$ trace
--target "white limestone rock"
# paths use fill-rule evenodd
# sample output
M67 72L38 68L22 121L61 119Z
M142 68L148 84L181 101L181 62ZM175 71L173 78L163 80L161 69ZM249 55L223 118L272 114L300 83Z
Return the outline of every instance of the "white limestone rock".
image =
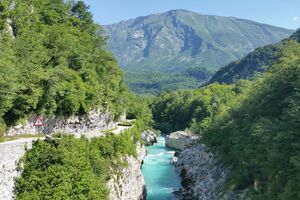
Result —
M156 135L153 131L149 130L142 132L142 134L141 135L144 142L145 146L149 146L155 144L153 143L157 143L157 140Z
M196 144L199 139L199 137L194 135L191 135L190 133L183 131L176 131L178 132L174 132L169 135L167 135L165 140L166 142L166 146L172 148L178 149L180 150L184 150Z
M54 117L42 118L47 125L46 127L40 127L39 131L37 127L33 126L37 116L33 114L23 123L22 123L10 128L6 134L6 135L11 136L29 134L37 134L41 132L48 134L55 133L60 133L71 134L78 138L83 135L88 138L97 137L104 135L100 131L111 129L117 125L113 120L113 116L108 113L104 113L99 110L93 110L87 114L80 116L72 116L68 118L60 117Z
M121 172L122 176L118 178L117 175L113 175L111 179L108 181L107 185L110 192L110 200L141 200L146 199L146 189L144 179L141 170L141 166L143 162L143 160L146 154L146 151L144 145L137 144L137 153L138 155L136 159L132 156L128 156L125 158L128 163L127 167L122 169Z
M14 179L21 174L20 173L17 169L19 161L25 153L25 146L27 149L31 149L32 145L32 139L28 138L26 139L19 139L15 141L6 142L0 143L0 195L0 199L7 200L13 200L14 198Z

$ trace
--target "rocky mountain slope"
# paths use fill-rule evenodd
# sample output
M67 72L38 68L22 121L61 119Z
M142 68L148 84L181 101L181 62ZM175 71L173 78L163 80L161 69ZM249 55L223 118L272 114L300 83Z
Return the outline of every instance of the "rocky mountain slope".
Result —
M271 65L278 62L287 45L290 41L294 41L300 44L300 29L298 29L292 36L277 43L273 45L268 45L257 49L252 52L242 59L238 61L231 63L222 68L218 71L216 73L211 79L209 83L217 82L222 83L233 83L241 79L250 79L254 77L257 72L263 72L268 69Z
M251 51L260 46L273 43L289 36L293 31L268 25L258 23L247 20L230 17L224 17L203 15L185 10L173 10L168 12L133 19L110 25L104 27L109 37L108 49L112 51L118 59L122 67L129 69L152 71L153 69L159 71L177 71L187 67L196 66L200 66L208 68L218 68L232 61L240 58Z
M168 12L141 17L120 22L115 24L104 26L104 30L108 36L108 48L117 58L122 68L125 70L126 78L130 88L137 92L141 93L140 88L144 90L151 90L154 88L160 91L168 90L165 85L166 84L175 89L180 89L198 87L201 82L209 79L206 70L212 72L221 67L233 61L241 58L253 50L258 47L277 42L289 36L293 31L238 18L203 15L185 10L173 10ZM197 66L203 73L200 78L191 77L186 70ZM145 72L160 72L155 75L156 79L149 82L151 77L145 76Z

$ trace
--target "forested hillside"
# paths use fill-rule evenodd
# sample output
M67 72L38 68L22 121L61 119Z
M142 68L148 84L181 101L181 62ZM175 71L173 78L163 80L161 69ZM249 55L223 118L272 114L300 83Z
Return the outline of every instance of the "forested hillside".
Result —
M253 79L256 73L266 71L272 64L277 63L282 55L283 51L289 43L289 41L295 41L300 44L300 30L297 30L292 36L276 44L258 48L239 61L234 62L220 69L216 73L211 79L209 83L217 82L222 83L234 83L241 79Z
M99 109L104 113L113 114L117 120L120 114L126 110L128 117L137 119L133 127L115 136L107 129L105 137L89 139L83 137L79 139L66 134L53 135L46 140L38 140L33 143L32 149L28 150L19 164L21 174L15 181L15 199L109 199L109 190L106 184L114 175L121 177L123 168L127 166L126 156L136 156L136 150L140 137L141 131L150 125L152 118L147 102L128 92L123 80L123 75L114 57L105 50L105 38L97 33L98 26L93 22L91 14L83 1L43 0L2 0L0 4L0 106L0 137L11 126L26 119L32 113L50 116L61 116L82 115L94 109ZM7 166L3 165L5 172ZM5 153L5 143L3 147Z
M211 77L213 72L209 71L204 68L198 67L187 69L181 72L173 73L149 72L131 72L127 71L125 74L126 83L131 90L135 93L142 95L159 95L163 91L171 91L183 89L190 89L199 87L203 82L203 84Z
M299 44L291 43L284 53L284 56L278 64L272 66L269 72L265 74L253 85L248 93L239 100L237 104L225 113L218 115L204 133L203 140L214 151L221 156L222 160L231 168L231 183L235 185L238 189L250 188L254 188L255 192L253 193L254 199L274 199L291 200L300 198L300 190L299 186L300 170L299 166L300 144L299 134L300 126L300 95L299 91L300 87L300 48Z
M227 85L213 84L196 90L176 91L171 92L167 93L163 93L154 99L152 106L153 118L155 122L156 127L162 131L168 133L173 131L182 130L189 127L193 127L197 122L201 121L201 123L206 124L210 122L216 114L221 113L225 109L224 105L236 98L236 97L240 92L242 87L248 84L248 82L241 82L236 85Z
M0 65L0 126L1 132L5 131L5 127L13 124L20 119L26 118L28 114L35 113L48 115L61 115L66 116L82 114L88 112L92 109L99 108L105 111L109 110L117 116L124 110L124 96L126 92L122 74L113 56L104 49L104 38L96 33L96 26L93 22L91 13L87 10L87 6L81 1L75 2L69 1L65 3L60 0L34 0L30 1L22 0L2 0L0 4L0 52L1 56Z
M299 166L300 142L299 136L300 124L300 78L300 45L293 40L285 43L281 56L276 63L269 67L269 71L263 74L253 82L242 80L233 85L224 85L214 84L192 91L166 93L161 95L155 100L152 108L157 127L165 131L173 131L187 128L201 136L201 140L215 153L230 170L228 189L232 189L246 191L248 197L255 199L264 199L272 200L276 199L291 200L300 198L299 187L300 170Z

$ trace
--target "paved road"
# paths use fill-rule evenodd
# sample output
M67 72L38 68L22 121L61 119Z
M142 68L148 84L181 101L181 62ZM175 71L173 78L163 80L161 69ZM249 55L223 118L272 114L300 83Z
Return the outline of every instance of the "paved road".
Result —
M134 127L134 125L130 126L121 126L117 125L117 129L113 130L112 133L117 135L125 131L126 130Z
M30 138L21 138L14 140L3 142L0 143L0 147L2 145L12 144L16 144L21 143L31 142L35 140L39 139L43 140L45 138L43 137L34 137Z
M0 146L3 145L9 144L13 144L24 143L31 142L38 139L44 140L46 138L44 137L33 137L31 138L21 138L14 140L4 142L0 142ZM134 125L130 126L127 126L117 125L115 130L112 131L112 133L117 135L125 131L126 130L134 127ZM132 119L134 120L126 120L126 122L133 122L136 120ZM117 122L120 123L122 122Z

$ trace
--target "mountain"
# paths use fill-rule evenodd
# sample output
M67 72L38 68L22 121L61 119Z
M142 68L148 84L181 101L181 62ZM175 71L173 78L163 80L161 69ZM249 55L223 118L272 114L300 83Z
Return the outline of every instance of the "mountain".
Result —
M205 79L200 80L186 75L185 70L196 67L204 69L210 72L210 75L219 68L233 61L241 58L258 47L277 42L289 36L293 30L289 30L238 18L204 15L184 10L173 10L168 12L141 17L120 22L115 24L104 26L108 38L108 48L117 58L121 66L125 72L127 82L130 81L129 87L134 90L140 90L141 88L135 88L136 85L140 85L144 91L154 89L161 90L155 87L160 83L155 81L149 84L147 80L135 80L135 77L139 76L141 72L149 72L162 73L164 78L162 82L176 83L179 87L188 82L194 83L190 87L198 87ZM186 81L177 77L179 73L183 73ZM131 73L126 75L126 71Z
M243 79L250 79L254 77L257 72L263 72L267 70L269 66L273 64L278 62L283 52L290 41L294 41L300 44L300 28L293 35L288 38L281 41L275 44L262 47L256 49L241 60L231 63L222 68L218 71L216 73L211 79L208 83L218 82L221 83L234 83L238 80Z

